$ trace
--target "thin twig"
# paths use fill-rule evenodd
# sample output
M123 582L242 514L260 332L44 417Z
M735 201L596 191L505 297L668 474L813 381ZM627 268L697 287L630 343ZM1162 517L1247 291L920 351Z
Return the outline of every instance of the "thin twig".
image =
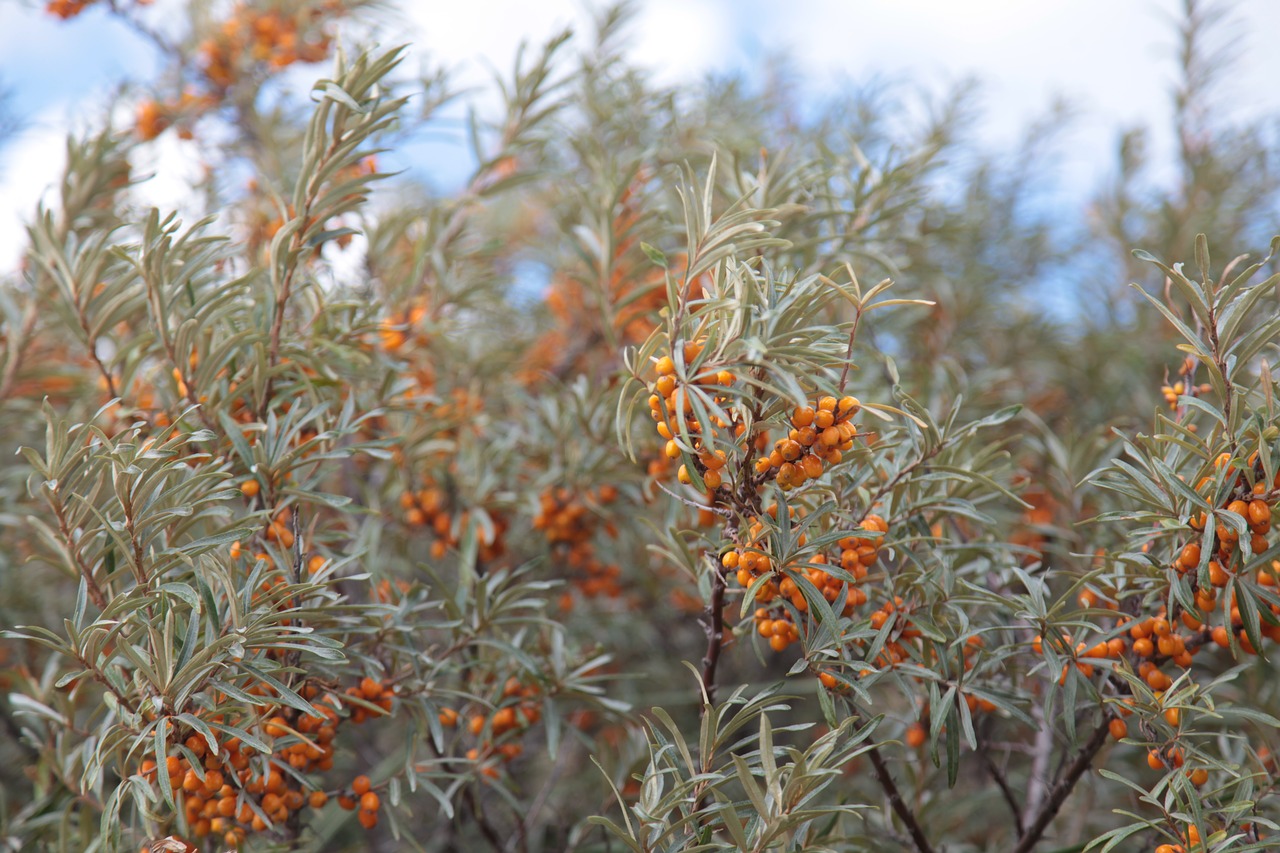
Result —
M277 293L269 334L267 356L267 371L258 418L264 420L272 398L276 367L279 363L283 328L287 308L291 295L300 260L299 256L304 247L304 235L312 217L312 211L324 182L316 180L337 152L338 139L334 138L317 164L316 171L309 179L307 190L302 202L302 209L294 211L294 219L303 223L290 236L286 255L287 265ZM278 260L273 256L270 263L275 264Z
M482 834L495 851L503 851L505 846L500 836L484 815L473 787L469 785L466 789L465 801Z
M1032 711L1038 726L1032 754L1033 758L1028 780L1027 796L1023 821L1030 821L1040 807L1046 795L1047 787L1046 781L1053 745L1052 731L1044 715L1042 704L1036 704Z
M876 777L889 800L891 808L906 827L919 853L933 853L934 849L931 845L911 808L902 797L877 746L872 745L868 753L874 768Z
M1018 837L1021 838L1025 834L1025 830L1021 812L1015 796L1004 774L991 758L989 744L984 744L977 750L986 770L1000 790L1005 801L1008 805L1014 820Z
M545 806L547 800L561 777L567 768L570 751L562 741L560 754L539 791L526 811L525 818L520 822L519 831L523 841L522 846L526 848L529 831L533 826L537 816Z
M845 389L848 375L852 363L852 359L855 341L858 328L863 311L860 305L856 308L855 318L850 331L844 364L841 374L839 385L840 392L843 393Z
M62 505L49 501L59 525L59 531L66 543L70 554L74 562L86 584L88 595L99 609L105 611L108 602L106 596L93 574L92 568L85 564L75 539L71 531Z
M1012 853L1029 853L1039 841L1083 774L1091 767L1094 759L1105 744L1109 735L1110 714L1106 714L1087 742L1080 750L1057 783L1053 786L1035 818L1020 839Z

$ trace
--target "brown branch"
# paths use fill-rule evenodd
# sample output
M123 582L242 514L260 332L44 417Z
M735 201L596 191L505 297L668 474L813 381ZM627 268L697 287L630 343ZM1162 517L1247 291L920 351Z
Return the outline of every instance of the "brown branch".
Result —
M63 507L50 501L51 508L53 509L59 525L59 530L68 547L71 556L81 576L85 581L89 597L100 610L105 611L108 603L106 596L94 577L91 568L85 564L69 527Z
M1036 816L1011 853L1030 853L1038 842L1082 776L1092 765L1094 759L1105 744L1109 735L1110 714L1106 714L1089 739L1077 754L1074 760L1051 790Z
M261 405L257 413L259 420L265 419L272 395L275 376L274 371L279 362L282 334L287 306L292 293L294 280L298 267L298 255L304 247L303 238L312 218L312 211L323 184L315 179L323 171L336 152L339 140L335 137L318 163L314 174L310 176L306 193L303 198L301 210L294 211L294 218L302 223L289 237L288 264L276 298L269 336L267 358L267 375L265 380ZM273 276L276 258L272 256Z
M704 617L704 628L707 638L707 648L702 661L701 685L706 697L702 706L704 716L708 705L714 703L716 696L716 673L723 644L724 622L723 614L726 586L722 568L718 565L714 567L711 594Z
M877 746L872 744L868 752L875 771L876 778L888 798L894 812L906 827L917 850L921 853L935 853L911 808L902 797Z
M505 849L505 845L500 835L495 828L484 815L473 786L467 786L464 801L482 834L486 840L495 851L501 851Z
M1218 319L1213 302L1216 294L1210 289L1209 297L1207 301L1209 342L1214 363L1222 378L1224 386L1223 413L1223 422L1228 425L1226 430L1232 455L1235 455L1237 444L1235 436L1230 430L1234 389L1226 361L1219 338L1217 326ZM1210 283L1205 281L1206 288L1210 288Z
M839 389L842 394L845 390L848 374L851 366L855 341L858 328L863 312L862 306L860 304L856 311L855 318L849 335L847 348L839 384Z

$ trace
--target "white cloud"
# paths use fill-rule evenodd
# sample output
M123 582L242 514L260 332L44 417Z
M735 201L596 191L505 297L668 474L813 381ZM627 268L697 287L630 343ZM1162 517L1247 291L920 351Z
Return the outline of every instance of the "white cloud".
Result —
M760 48L786 49L816 84L844 78L865 80L874 75L919 80L935 92L970 75L982 81L984 111L980 130L984 139L1003 146L1012 143L1026 125L1042 115L1053 98L1064 95L1080 111L1066 150L1064 182L1085 191L1111 168L1118 130L1140 124L1154 128L1153 155L1164 159L1172 152L1169 91L1176 77L1176 28L1182 5L1178 0L1149 0L1121 3L1110 0L1040 0L1018 3L1007 0L897 0L893 2L812 0L795 4L751 3L751 11L743 10L744 39ZM1236 118L1280 110L1280 91L1271 83L1280 76L1280 57L1263 39L1280 29L1280 5L1272 0L1244 0L1235 4L1238 67L1224 82L1223 101L1246 105Z
M154 140L135 149L133 164L135 177L147 177L133 187L132 193L135 199L145 206L157 208L163 212L177 211L185 223L192 223L203 214L202 198L191 189L202 180L206 169L199 146L193 140L183 140L175 132L164 132Z
M1066 182L1085 190L1110 169L1117 130L1141 122L1161 130L1167 126L1179 0L1040 0L1022 3L1002 0L803 0L786 5L768 0L649 0L641 2L628 32L631 57L663 84L692 80L712 71L751 70L755 57L788 52L807 76L808 95L818 95L835 80L878 75L922 80L934 92L969 74L985 81L986 109L981 129L985 140L1005 145L1058 94L1068 97L1083 109L1067 151ZM580 43L590 39L597 0L487 0L483 3L405 1L401 13L408 24L382 36L389 41L410 41L415 48L405 70L416 68L423 57L459 70L455 83L473 88L470 102L486 116L498 107L491 75L508 78L518 44L527 41L531 52L568 25L579 33ZM0 271L12 267L24 237L15 223L29 215L43 189L57 177L63 154L62 135L70 124L62 108L49 106L8 149L0 176ZM1223 88L1224 101L1236 105L1237 118L1280 110L1280 54L1265 41L1280 28L1280 4L1270 0L1241 0L1235 5L1241 60ZM0 55L11 55L39 42L41 50L66 56L65 74L85 82L70 100L82 104L100 103L101 76L80 74L72 33L89 20L56 23L37 9L10 9L0 30ZM459 108L431 136L405 152L395 167L421 164L445 189L461 181L468 162ZM185 204L183 183L199 168L192 148L169 133L152 145L158 176L138 191L142 198L166 208ZM176 0L160 0L156 13L167 25L180 4ZM1165 131L1152 140L1157 157L1172 150L1171 136ZM102 38L118 38L115 27L102 29Z
M656 83L673 84L697 79L711 71L727 71L737 64L740 48L735 42L734 8L731 3L679 0L653 0L642 7L635 23L636 36L631 56L636 63L652 70Z
M47 110L32 120L6 148L0 167L0 277L17 268L27 244L26 225L34 215L38 203L52 195L65 165L65 141L70 124L63 109L55 108Z
M523 0L487 0L483 3L455 3L416 2L406 3L403 12L409 19L414 31L411 36L414 47L436 62L458 70L458 83L483 86L491 81L493 68L505 78L509 76L516 50L523 41L533 50L569 25L579 31L589 28L591 17L586 7L573 0L542 0L534 4Z

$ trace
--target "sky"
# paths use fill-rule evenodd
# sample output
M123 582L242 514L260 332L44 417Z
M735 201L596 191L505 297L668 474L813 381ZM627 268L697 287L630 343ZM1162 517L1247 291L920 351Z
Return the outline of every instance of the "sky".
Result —
M1167 126L1175 71L1175 30L1181 0L798 0L788 4L754 0L641 0L631 32L631 56L663 83L693 82L708 74L753 74L765 57L787 53L805 82L804 91L818 95L843 82L875 78L910 79L936 93L969 76L983 83L981 139L994 146L1012 146L1024 126L1042 116L1053 97L1064 97L1076 107L1076 119L1061 151L1061 184L1082 198L1114 168L1113 150L1119 130L1137 124L1153 125L1156 157L1172 149ZM24 123L21 131L0 153L0 272L14 268L23 246L22 225L60 171L66 132L98 121L103 96L124 81L148 79L158 66L147 42L98 10L64 23L46 14L36 0L0 0L0 84L11 92L10 110ZM540 42L566 25L589 31L593 4L587 0L405 0L406 20L394 28L395 39L412 42L419 62L426 57L456 69L458 82L484 85L495 68L507 70L521 41ZM1221 91L1242 118L1280 112L1280 54L1271 44L1280 33L1280 1L1236 0L1231 51L1241 58ZM420 170L442 190L461 183L469 163L462 139L446 135L417 152ZM161 166L143 196L158 204L173 203L190 168L180 143L167 133L155 147ZM150 11L161 27L175 18L180 0L157 0Z

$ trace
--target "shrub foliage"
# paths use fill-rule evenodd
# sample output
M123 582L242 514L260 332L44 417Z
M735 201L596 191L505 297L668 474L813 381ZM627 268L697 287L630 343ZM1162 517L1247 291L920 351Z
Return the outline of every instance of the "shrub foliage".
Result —
M1276 181L1264 126L1218 130L1208 47L1215 11L1187 2L1176 113L1183 171L1174 190L1145 186L1140 132L1123 138L1118 179L1098 197L1090 234L1066 230L1037 212L1059 113L1032 129L1013 158L965 142L972 95L964 87L931 105L893 87L856 89L794 115L795 83L781 64L760 91L736 79L663 90L624 58L626 8L601 11L592 37L558 36L497 77L495 120L469 122L476 168L454 193L437 193L387 165L448 119L455 90L444 72L408 73L402 49L338 47L378 33L383 13L351 2L247 3L195 11L181 40L150 29L144 3L54 0L52 15L115 15L151 39L168 67L149 87L126 91L98 130L70 139L61 187L30 219L26 255L0 295L0 423L13 454L0 472L0 686L0 845L16 850L985 850L1265 850L1274 846L1278 694L1268 658L1280 637L1280 550L1270 528L1280 493L1280 420L1270 366L1280 335L1274 258L1256 227L1274 207ZM182 213L143 204L148 157L165 144L209 165ZM307 101L289 95L298 74L318 78Z

